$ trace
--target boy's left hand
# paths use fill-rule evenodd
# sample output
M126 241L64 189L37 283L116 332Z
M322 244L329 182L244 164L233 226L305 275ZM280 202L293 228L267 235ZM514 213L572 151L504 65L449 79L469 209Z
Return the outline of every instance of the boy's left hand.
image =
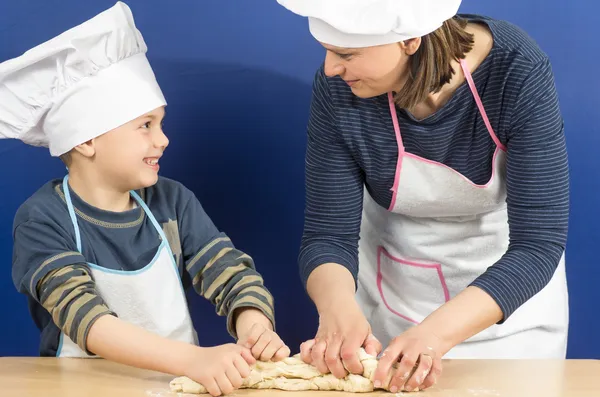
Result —
M238 344L246 347L250 349L254 358L263 361L280 361L290 355L290 350L276 333L272 329L272 325L269 319L260 311L256 309L249 308L240 312L237 317L236 324L236 330L238 337Z

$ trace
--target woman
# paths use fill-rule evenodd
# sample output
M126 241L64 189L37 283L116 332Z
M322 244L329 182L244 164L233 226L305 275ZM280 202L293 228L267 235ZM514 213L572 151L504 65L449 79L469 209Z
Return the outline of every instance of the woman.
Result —
M308 17L311 34L327 49L324 65L315 76L309 125L306 167L307 189L305 228L299 261L304 283L321 316L316 338L301 346L302 359L338 377L362 371L356 352L361 346L373 355L383 351L374 384L390 387L391 391L429 388L441 374L441 358L565 358L568 321L568 304L564 258L569 204L568 167L563 127L549 59L523 31L508 23L474 15L456 16L460 0L277 0L295 14ZM391 365L399 360L398 369L390 372ZM411 377L410 372L416 362L419 366ZM394 374L387 385L386 374Z

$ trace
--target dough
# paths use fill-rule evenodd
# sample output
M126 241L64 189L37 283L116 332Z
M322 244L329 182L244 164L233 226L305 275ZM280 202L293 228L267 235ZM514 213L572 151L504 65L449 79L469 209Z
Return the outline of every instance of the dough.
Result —
M241 388L258 389L277 389L289 391L321 390L353 392L357 393L374 391L372 379L378 363L377 358L368 354L360 348L359 357L364 369L362 375L349 374L344 379L338 379L331 374L322 375L314 366L304 363L298 354L278 362L265 362L259 361L251 367L250 377L245 378ZM171 391L184 393L201 394L207 393L206 389L200 384L187 377L177 377L170 382ZM389 383L390 374L385 384Z

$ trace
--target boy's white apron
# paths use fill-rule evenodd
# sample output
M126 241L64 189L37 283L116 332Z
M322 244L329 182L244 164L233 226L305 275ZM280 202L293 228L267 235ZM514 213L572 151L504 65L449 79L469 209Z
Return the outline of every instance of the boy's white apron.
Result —
M176 263L166 237L163 231L150 210L136 192L132 191L131 194L148 216L162 241L152 261L144 267L136 271L124 271L109 269L96 264L88 263L99 295L111 310L115 312L120 319L166 338L197 344L197 336L193 326ZM56 357L91 357L76 344L66 334L62 333ZM74 227L78 250L82 253L82 244L77 219L70 196L67 174L63 181L63 189L69 212Z

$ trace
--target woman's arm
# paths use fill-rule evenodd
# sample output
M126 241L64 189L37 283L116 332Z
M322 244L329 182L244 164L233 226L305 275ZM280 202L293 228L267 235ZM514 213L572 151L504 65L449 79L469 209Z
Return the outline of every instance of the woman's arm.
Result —
M518 98L514 105L511 129L507 135L507 201L510 244L505 255L472 283L490 295L502 309L504 322L516 310L546 286L554 274L566 246L569 211L569 177L567 152L562 118L550 63L546 60L534 66L524 80L512 83L516 86L507 88L517 92Z
M363 346L373 352L380 348L374 338L369 338L371 330L354 297L358 272L358 241L361 221L364 177L360 167L356 162L338 130L332 97L326 77L321 69L315 78L309 123L306 162L306 198L305 225L299 259L300 272L308 293L319 311L320 321L315 340L304 344L301 348L301 355L304 361L312 363L324 373L331 372L338 378L347 375L345 368L354 373L362 373L362 367L357 355L359 348Z
M336 115L328 82L321 68L315 78L308 127L306 162L306 199L304 231L300 250L299 263L302 280L306 287L311 273L318 267L326 263L334 263L345 267L356 281L358 270L358 240L361 221L364 179L362 171L343 140L337 126Z

